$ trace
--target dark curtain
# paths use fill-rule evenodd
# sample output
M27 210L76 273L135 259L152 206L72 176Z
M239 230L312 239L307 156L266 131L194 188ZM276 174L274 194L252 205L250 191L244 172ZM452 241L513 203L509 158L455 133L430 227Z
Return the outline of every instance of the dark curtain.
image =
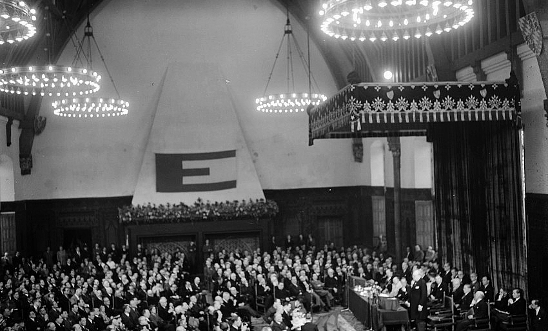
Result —
M526 290L526 256L522 192L520 130L511 121L498 122L434 123L429 126L428 137L433 144L434 158L436 226L440 256L443 262L447 261L466 272L477 272L479 277L489 274L495 287L518 287Z

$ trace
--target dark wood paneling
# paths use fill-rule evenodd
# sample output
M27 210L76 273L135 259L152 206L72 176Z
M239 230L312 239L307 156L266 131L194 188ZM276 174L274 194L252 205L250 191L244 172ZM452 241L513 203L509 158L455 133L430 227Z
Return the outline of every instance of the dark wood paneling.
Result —
M18 245L24 254L37 254L42 252L49 246L54 252L65 242L64 229L83 230L91 230L91 236L92 244L97 243L104 245L123 242L123 232L118 220L118 207L131 204L132 196L124 197L96 198L61 199L49 200L33 200L20 202L21 206L16 213L18 224L18 232L22 234L18 241Z
M159 224L130 225L124 226L118 222L118 207L131 204L132 197L90 198L27 201L4 205L3 210L15 210L17 219L18 246L24 254L39 254L49 246L55 251L65 241L63 237L65 233L90 229L92 244L108 245L112 243L123 244L128 240L132 251L141 238L156 236L179 235L191 235L195 237L199 248L203 245L203 238L216 234L229 233L258 233L263 250L271 235L276 236L280 245L287 234L294 236L311 233L318 238L318 223L320 219L342 219L342 232L345 246L352 245L373 246L372 196L386 196L386 209L387 231L390 250L394 252L393 241L393 188L363 187L346 187L281 190L266 190L264 196L279 203L280 212L274 219L256 221L248 220ZM402 189L401 195L403 220L402 233L407 233L402 240L403 247L413 245L415 240L413 235L415 218L414 200L431 200L430 189Z
M347 187L281 190L265 190L265 196L269 199L276 201L281 209L275 220L276 225L271 232L281 243L287 234L297 236L299 232L286 232L287 229L296 229L295 225L288 228L287 223L296 221L294 216L297 211L304 224L301 228L302 234L306 236L310 232L317 238L318 220L327 217L340 217L343 221L343 231L345 246L352 245L373 246L372 202L371 196L385 196L386 202L386 219L387 225L386 230L389 249L391 253L395 252L394 241L394 225L393 188L375 187ZM415 245L415 200L432 200L430 189L402 189L401 195L403 220L401 233L405 233L402 239L402 247Z
M531 300L533 297L542 299L545 303L548 299L548 281L546 277L548 274L548 245L545 244L548 237L548 195L544 194L535 194L527 193L526 199L527 235L527 250L528 272L528 291Z

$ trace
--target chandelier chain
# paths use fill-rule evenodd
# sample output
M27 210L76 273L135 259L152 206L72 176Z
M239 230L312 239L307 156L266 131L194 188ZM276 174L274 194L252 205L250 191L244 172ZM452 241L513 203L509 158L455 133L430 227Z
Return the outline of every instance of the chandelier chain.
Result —
M281 41L276 54L274 62L269 75L266 86L263 93L263 96L265 96L269 85L275 68L277 61L279 57L280 52L284 42L285 37L285 33L284 31L284 36Z
M118 98L120 99L120 95L113 78L111 73L108 67L104 57L100 49L94 36L92 34L92 37L97 49L102 62L104 66L108 76L113 86Z

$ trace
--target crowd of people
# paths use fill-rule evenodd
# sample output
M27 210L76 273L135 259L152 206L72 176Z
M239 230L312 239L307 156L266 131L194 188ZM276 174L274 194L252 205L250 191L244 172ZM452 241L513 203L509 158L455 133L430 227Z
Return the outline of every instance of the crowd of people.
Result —
M510 299L505 289L501 289L496 296L488 275L467 274L446 263L439 269L437 253L430 247L424 252L418 244L413 252L409 249L402 261L396 264L384 249L369 249L357 246L342 248L332 244L317 246L314 237L300 235L295 238L287 236L282 244L273 237L268 251L218 251L207 241L203 248L203 266L198 266L195 256L197 250L193 242L190 252L161 252L147 249L139 244L132 255L126 245L105 247L96 244L91 250L86 245L67 251L61 246L55 253L48 248L41 257L27 258L18 253L13 256L5 254L0 261L0 328L4 330L98 331L109 330L147 331L220 330L249 331L258 317L272 330L315 330L316 326L311 321L310 313L330 310L337 305L347 305L346 283L351 277L361 277L387 295L399 298L405 308L409 308L412 319L422 320L413 316L413 299L409 297L419 280L425 290L429 304L434 304L447 296L452 296L457 310L465 314L481 301L480 296L494 303L496 308L511 314L525 313L526 307L521 290L515 288ZM534 301L536 312L540 310L539 301ZM418 330L423 329L424 325L417 323ZM462 324L459 330L467 329L467 325Z

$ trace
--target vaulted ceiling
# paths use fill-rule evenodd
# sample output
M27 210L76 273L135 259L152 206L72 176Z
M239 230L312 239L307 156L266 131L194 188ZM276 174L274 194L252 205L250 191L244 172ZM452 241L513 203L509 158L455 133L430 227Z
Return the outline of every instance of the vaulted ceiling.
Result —
M507 52L512 60L516 45L522 43L523 39L517 28L517 18L524 15L522 0L476 0L474 6L476 14L474 19L458 31L429 38L411 39L400 43L364 42L353 42L330 38L319 30L320 20L318 13L321 3L317 0L274 0L281 10L287 10L298 20L301 25L309 29L312 40L318 47L329 67L338 87L341 88L347 84L346 77L349 72L356 71L363 81L380 81L382 70L389 68L394 72L396 81L426 81L426 65L435 65L440 81L455 80L455 72L464 67L471 66L480 80L484 77L477 61L501 52ZM73 42L70 35L103 0L37 0L29 4L40 12L36 23L38 32L32 39L22 43L0 48L0 57L4 67L17 65L54 63L68 43ZM24 101L22 96L1 94L0 99L0 115L20 121L21 132L20 139L20 155L25 156L31 155L34 133L34 121L40 109L41 97L33 97L30 101Z

